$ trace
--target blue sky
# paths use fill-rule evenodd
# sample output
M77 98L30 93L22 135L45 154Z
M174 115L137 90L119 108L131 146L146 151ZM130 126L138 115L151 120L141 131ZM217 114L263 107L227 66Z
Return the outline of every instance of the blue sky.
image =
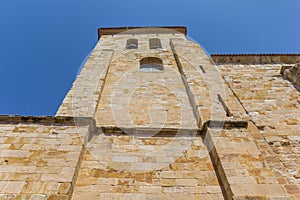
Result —
M188 27L188 35L202 45L210 54L215 53L300 53L300 0L187 0L183 1L175 0L104 0L1 0L0 5L0 96L0 114L41 115L54 115L69 88L74 80L81 63L97 42L97 27L129 26L182 25Z

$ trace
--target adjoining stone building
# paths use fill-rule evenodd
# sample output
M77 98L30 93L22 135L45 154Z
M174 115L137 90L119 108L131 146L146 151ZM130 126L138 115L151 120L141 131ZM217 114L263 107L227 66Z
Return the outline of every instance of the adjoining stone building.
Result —
M186 38L187 29L183 27L130 27L128 28L102 28L98 30L99 40L55 116L47 117L0 116L0 199L132 199L198 199L204 200L215 199L300 200L300 97L298 88L300 77L300 54L250 54L228 55L207 55L200 45Z

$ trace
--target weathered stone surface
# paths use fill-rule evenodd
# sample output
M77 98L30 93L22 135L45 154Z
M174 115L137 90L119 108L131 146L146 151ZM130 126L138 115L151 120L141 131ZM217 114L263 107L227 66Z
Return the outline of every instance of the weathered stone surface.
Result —
M72 124L62 118L57 119L47 118L37 118L34 120L42 122L39 124L24 122L20 119L11 119L11 123L19 120L19 123L3 124L4 118L0 126L0 136L1 140L0 147L0 199L68 199L73 191L74 177L77 173L78 165L80 157L89 129L89 123L82 126L75 126L73 120ZM65 121L65 125L61 125L63 121ZM60 121L59 124L54 122Z
M283 74L286 79L290 81L297 86L299 86L300 88L300 63L297 63L294 67L284 70Z
M211 57L215 63L220 64L271 64L280 63L285 64L292 64L299 63L300 61L300 54L212 54Z
M160 128L182 128L197 129L195 117L187 95L185 85L184 85L169 43L170 37L184 38L183 35L163 34L159 36L162 44L162 49L149 49L148 43L149 39L157 37L156 34L142 34L133 36L139 40L139 50L128 50L124 49L124 45L128 39L132 38L132 35L117 35L112 39L116 42L111 42L112 38L103 36L100 41L106 48L113 49L115 52L109 67L109 70L107 74L95 116L98 126L137 127ZM163 72L140 72L140 60L145 57L157 57L163 60L164 69Z
M235 64L222 64L218 65L224 78L239 100L255 125L250 132L257 146L259 151L263 155L265 160L262 166L273 169L275 175L269 175L261 181L264 183L271 183L275 181L279 184L297 200L299 197L299 192L300 184L299 179L296 178L300 168L299 160L300 156L299 148L300 146L299 138L300 132L300 98L299 93L295 87L288 81L283 79L280 75L280 71L285 64L270 64L266 65L260 64L245 64L241 65ZM254 176L262 173L254 168L250 173Z
M113 49L109 50L103 49L97 45L90 56L82 69L76 79L61 105L56 114L58 116L88 117L93 117L104 82L105 77L108 69L108 66L114 53Z
M140 199L148 199L148 196L158 196L163 199L169 199L171 195L178 196L175 198L188 199L198 196L217 197L223 199L221 190L211 161L207 150L200 137L192 138L185 137L179 138L123 136L111 136L99 135L90 141L84 154L83 160L76 184L73 199L82 199L87 192L92 197L99 197L104 195L108 198L142 197Z
M300 97L297 89L299 65L293 66L300 59L300 55L216 55L211 57L219 64L215 65L199 44L186 39L184 28L173 27L173 31L150 29L142 29L136 32L130 28L130 33L114 35L107 34L120 33L120 29L105 29L101 34L100 40L85 64L58 111L56 117L0 116L0 199L7 199L135 199L186 199L213 200L217 199L252 200L300 200ZM140 71L140 61L146 57L154 57L161 59L163 64L163 71L155 72ZM152 37L161 39L162 48L149 49L149 41ZM127 39L138 38L138 49L126 49ZM291 81L283 80L282 73Z

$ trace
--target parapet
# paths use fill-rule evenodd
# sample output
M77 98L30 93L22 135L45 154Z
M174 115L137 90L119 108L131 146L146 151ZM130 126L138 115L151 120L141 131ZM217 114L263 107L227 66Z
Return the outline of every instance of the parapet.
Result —
M273 64L277 63L294 64L300 62L300 54L211 54L211 57L213 61L217 64L227 63L236 64L269 64L273 63Z
M170 30L172 32L177 32L181 33L185 35L187 34L187 28L183 26L157 26L153 27L123 27L105 28L99 28L98 31L98 40L100 39L102 35L114 35L119 34L123 32L128 33L134 33L138 34L140 30L143 34L146 29L147 31L147 33L151 33L151 30L154 30L153 33L165 33L166 30ZM160 32L159 30L160 28Z

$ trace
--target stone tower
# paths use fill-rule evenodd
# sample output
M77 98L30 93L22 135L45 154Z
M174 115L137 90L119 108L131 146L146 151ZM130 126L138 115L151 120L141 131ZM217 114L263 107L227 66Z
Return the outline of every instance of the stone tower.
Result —
M182 43L185 39L185 28L181 27L170 27L169 29L163 28L144 28L127 30L122 28L108 29L99 29L99 42L87 61L74 85L59 109L57 115L77 116L84 117L89 116L95 118L97 126L105 129L126 128L147 128L154 129L171 128L175 129L182 128L197 130L197 120L194 115L184 83L170 42Z
M186 27L130 27L128 28L99 28L98 33L99 41L79 73L72 87L66 96L55 117L37 117L1 116L0 159L2 165L0 169L0 198L5 199L174 199L232 199L237 200L248 199L277 200L300 199L299 147L300 135L300 98L297 84L299 67L300 54L207 55L201 46L186 36L187 31ZM294 85L283 77L293 80Z

